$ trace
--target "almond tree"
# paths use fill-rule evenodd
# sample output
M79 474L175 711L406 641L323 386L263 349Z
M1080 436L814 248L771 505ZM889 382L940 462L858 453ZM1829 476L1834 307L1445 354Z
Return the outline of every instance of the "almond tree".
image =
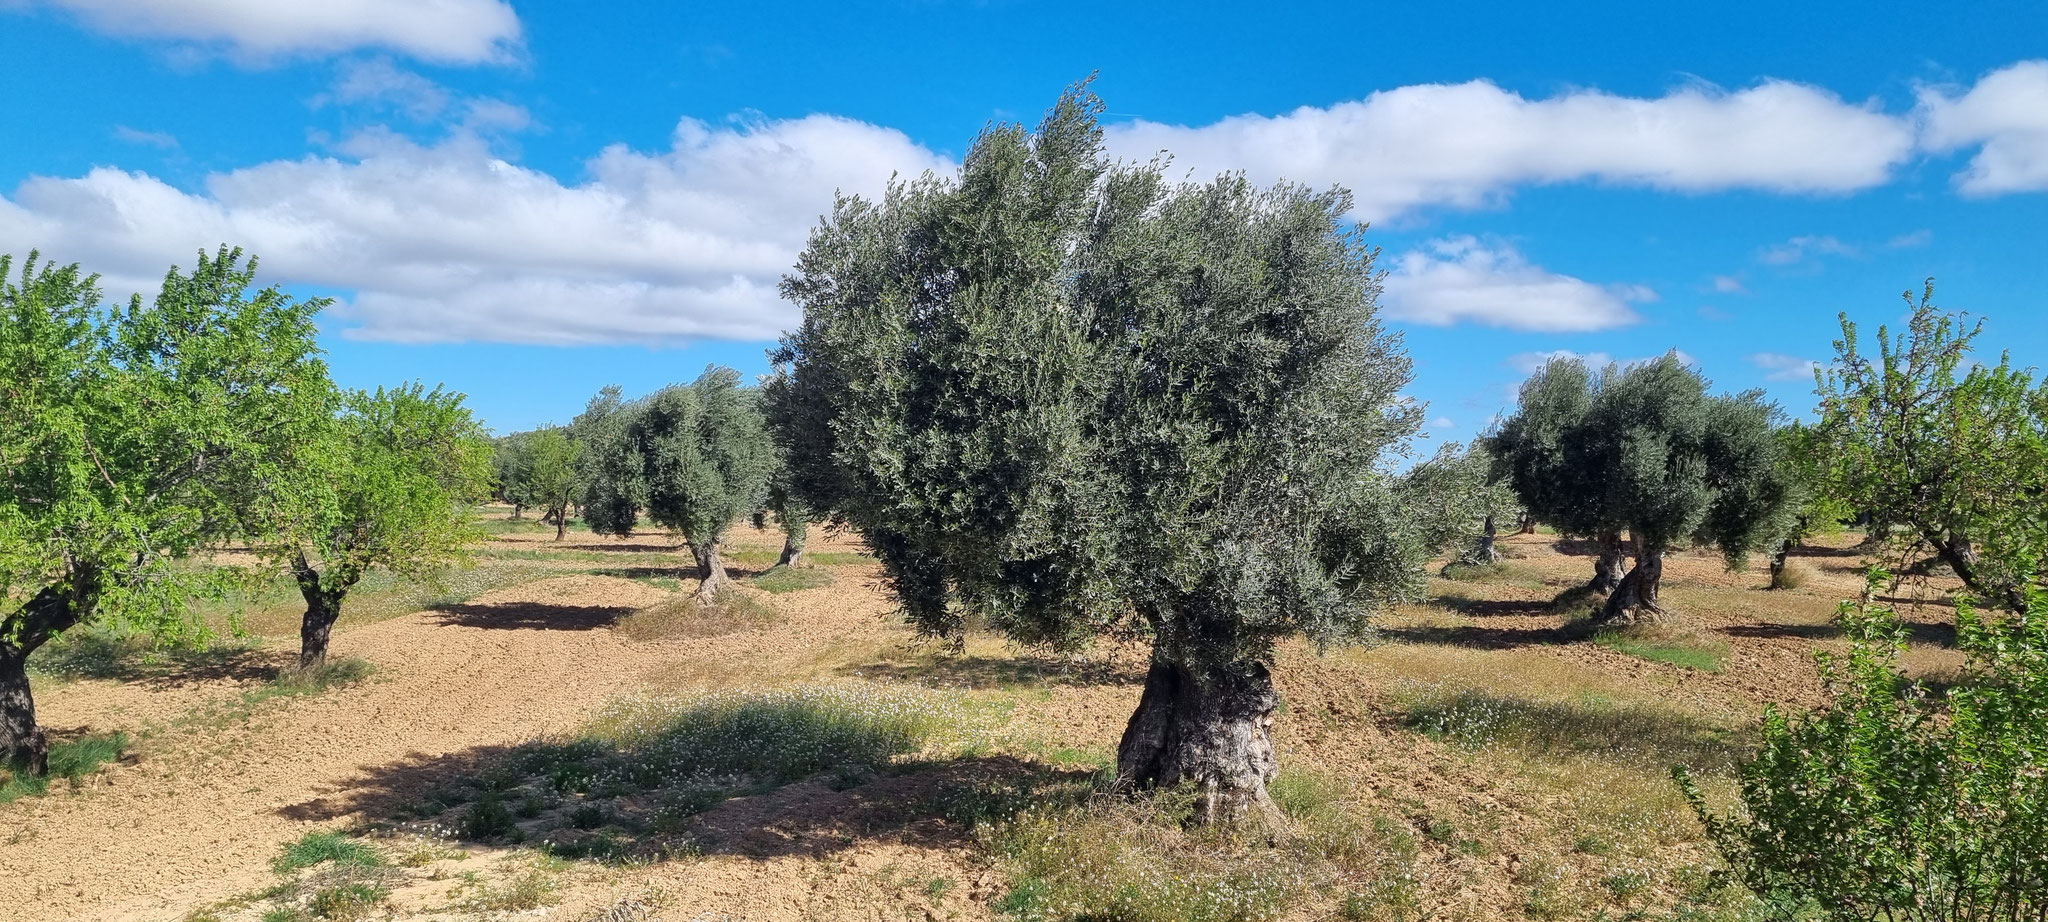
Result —
M190 275L172 269L152 304L137 296L122 310L101 310L95 277L28 258L10 278L11 259L0 255L0 755L18 772L45 773L48 741L37 723L25 667L27 658L53 637L90 619L121 620L160 632L194 628L184 604L195 587L193 570L170 566L179 557L238 531L250 510L291 473L279 464L331 387L315 346L313 317L324 300L295 301L273 288L251 292L257 262L225 247L211 257L202 252Z
M1287 186L1259 189L1235 174L1202 184L1168 183L1163 164L1111 165L1102 150L1098 100L1080 88L1066 94L1036 129L994 126L977 138L957 175L896 183L879 202L846 196L813 235L783 293L804 308L804 321L776 350L768 400L796 492L816 510L857 527L880 559L911 621L927 635L959 636L970 612L1020 642L1072 649L1102 635L1143 638L1153 649L1145 690L1118 747L1118 772L1124 786L1195 785L1203 820L1271 808L1265 786L1277 763L1270 732L1278 702L1270 671L1278 640L1297 635L1328 644L1360 636L1375 609L1420 590L1421 549L1381 461L1418 429L1420 409L1399 398L1410 364L1378 319L1372 251L1348 222L1349 194Z

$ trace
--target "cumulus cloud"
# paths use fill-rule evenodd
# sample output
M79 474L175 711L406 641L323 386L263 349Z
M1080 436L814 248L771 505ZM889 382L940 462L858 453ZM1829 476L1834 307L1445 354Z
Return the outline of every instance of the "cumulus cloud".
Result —
M1426 205L1472 207L1495 203L1517 185L1590 181L1690 192L1753 189L1784 193L1843 193L1883 184L1914 152L1911 120L1843 100L1823 88L1775 80L1736 92L1692 85L1656 98L1625 97L1588 89L1532 100L1486 81L1401 87L1325 108L1305 107L1279 116L1239 115L1200 128L1140 121L1112 127L1108 136L1116 151L1140 159L1165 149L1199 177L1237 169L1260 181L1284 179L1320 186L1341 184L1355 191L1358 217L1383 220Z
M1812 380L1815 371L1820 365L1816 361L1778 353L1762 352L1749 356L1751 363L1764 370L1766 379L1773 381L1787 381Z
M1555 332L1592 331L1628 325L1641 319L1630 303L1655 300L1655 292L1643 286L1602 286L1531 264L1509 244L1484 242L1470 235L1441 239L1397 257L1385 280L1384 307L1390 319L1443 327L1464 322L1523 330Z
M353 291L339 314L356 324L350 335L397 341L481 340L531 343L674 342L689 338L769 339L794 321L793 311L774 288L836 190L878 193L893 171L944 169L950 164L896 131L829 115L811 117L725 127L684 119L667 151L647 153L611 146L586 163L589 180L574 185L494 157L472 136L426 148L392 136L366 146L358 159L318 158L273 162L208 177L199 191L183 191L143 173L101 167L79 178L33 178L0 202L0 253L39 247L47 256L107 272L109 291L150 290L165 269L225 240L262 256L264 280Z
M1957 94L1953 88L1931 87L1920 90L1919 101L1924 123L1922 142L1931 151L1948 152L1970 147L1979 148L1964 171L1954 176L1958 189L1966 195L1987 196L2024 191L2048 191L2048 59L2019 62L1985 76L1966 92Z
M222 48L245 60L260 61L295 54L332 54L360 48L380 48L443 64L476 64L502 62L515 58L521 43L521 22L505 0L320 0L316 2L279 2L275 0L39 0L42 4L72 11L94 30L115 36L164 39Z
M1520 352L1509 357L1505 362L1509 367L1524 375L1532 374L1553 359L1576 357L1589 368L1597 372L1610 366L1615 366L1625 369L1653 361L1664 356L1660 355L1617 359L1609 353L1601 351L1577 352L1570 350ZM1675 354L1682 364L1697 368L1700 364L1695 357L1681 350L1674 349L1670 354Z

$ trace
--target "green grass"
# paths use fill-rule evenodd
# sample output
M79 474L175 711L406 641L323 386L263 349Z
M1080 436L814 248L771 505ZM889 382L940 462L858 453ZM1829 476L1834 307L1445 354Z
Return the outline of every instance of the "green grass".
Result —
M873 556L863 552L843 552L813 551L805 554L805 562L813 566L838 566L866 564L876 562ZM780 548L738 548L725 553L726 559L750 566L771 567L781 558Z
M333 831L308 832L299 839L286 845L280 855L271 862L274 873L285 874L326 863L365 868L384 866L385 862L381 854L369 844Z
M784 593L819 588L831 585L835 580L829 571L815 567L792 568L785 566L778 566L754 578L751 582L755 587L771 593Z
M52 781L61 780L77 783L109 763L117 761L124 755L130 744L130 738L124 733L89 735L78 739L52 742L48 756L48 775L43 777L16 776L0 767L0 804L10 803L26 796L39 796L47 793Z
M158 637L120 625L91 624L67 630L35 652L29 663L32 673L61 680L92 679L132 680L196 670L223 668L250 654L256 647L246 638L230 636L224 640L209 631L186 636Z
M224 727L249 720L264 703L274 699L314 695L366 681L376 670L375 665L356 657L342 657L329 660L324 666L311 670L286 669L268 683L244 692L232 699L213 703L198 708L175 721L174 726Z
M1724 665L1728 652L1727 646L1707 639L1675 636L1642 635L1627 631L1604 631L1593 636L1594 643L1622 653L1644 659L1710 672L1719 672Z
M1667 709L1621 702L1588 693L1574 700L1546 699L1437 686L1412 689L1403 694L1406 726L1427 735L1474 749L1505 747L1530 755L1583 756L1655 770L1660 775L1675 763L1710 771L1726 770L1748 756L1750 744L1742 732Z

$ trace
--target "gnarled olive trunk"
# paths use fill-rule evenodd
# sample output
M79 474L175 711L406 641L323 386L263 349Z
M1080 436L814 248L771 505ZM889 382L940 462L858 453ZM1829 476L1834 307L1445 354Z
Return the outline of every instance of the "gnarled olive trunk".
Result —
M1536 533L1538 523L1534 517L1525 512L1520 517L1517 534L1522 535L1531 535Z
M782 523L785 533L785 543L776 566L797 567L803 566L807 541L807 523L801 519L784 519Z
M1600 554L1596 561L1595 574L1589 585L1591 589L1604 595L1611 595L1624 581L1627 556L1619 530L1599 534Z
M1656 621L1665 614L1658 602L1663 568L1663 552L1659 549L1644 548L1639 541L1634 566L1609 597L1600 617L1601 623L1622 625Z
M730 584L730 580L723 566L716 539L689 542L688 546L702 575L702 582L694 597L699 604L709 605L715 602L718 596L725 591Z
M340 616L347 591L353 580L339 581L333 578L324 581L304 556L300 554L293 563L294 577L307 604L301 627L301 651L298 664L301 670L318 669L326 664L332 628Z
M1255 813L1266 817L1274 809L1266 788L1276 769L1276 756L1270 733L1278 700L1267 665L1253 661L1222 666L1192 666L1170 661L1155 651L1144 692L1123 736L1118 753L1118 783L1125 787L1168 787L1191 783L1201 792L1196 819L1204 823Z
M1769 588L1775 590L1790 588L1785 581L1790 556L1796 547L1796 540L1788 537L1773 555L1770 562L1769 573L1770 577Z

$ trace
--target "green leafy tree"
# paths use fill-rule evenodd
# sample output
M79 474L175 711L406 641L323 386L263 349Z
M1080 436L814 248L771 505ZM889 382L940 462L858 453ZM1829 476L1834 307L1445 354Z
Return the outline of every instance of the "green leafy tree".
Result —
M1863 351L1856 326L1844 313L1834 363L1817 376L1820 396L1819 454L1825 461L1825 487L1844 502L1873 515L1875 534L1890 538L1894 526L1905 533L1891 541L1906 570L1924 573L1928 563L1913 558L1930 553L1985 601L2014 611L2024 606L2027 589L2048 584L2048 383L2036 387L2029 372L2014 368L2004 355L1996 366L1972 364L1971 351L1982 324L1934 306L1931 280L1918 298L1905 295L1911 314L1901 336L1879 327L1876 356Z
M1908 633L1889 609L1845 602L1840 619L1852 641L1847 657L1820 655L1832 700L1825 709L1797 714L1766 711L1760 755L1741 770L1741 805L1729 816L1713 811L1684 771L1675 774L1735 878L1759 896L1774 918L1806 920L2038 920L2048 913L2048 751L2042 732L2048 709L2048 599L2036 592L2023 615L1994 620L1979 618L1966 602L1958 607L1958 645L1971 659L1966 680L1939 694L1908 680L1898 667ZM1889 575L1875 572L1871 591Z
M1417 431L1420 408L1399 399L1410 364L1376 317L1372 251L1346 222L1349 194L1284 186L1260 190L1236 175L1193 186L1168 183L1162 165L1110 165L1102 151L1098 100L1080 88L1066 94L1036 129L991 127L976 140L957 175L895 183L880 201L844 197L814 234L783 292L805 309L802 326L781 341L767 393L795 492L814 508L861 529L915 626L932 636L959 637L971 612L1018 642L1072 649L1101 634L1149 639L1153 653L1145 690L1117 751L1124 785L1196 785L1202 820L1267 807L1276 696L1269 671L1277 640L1302 634L1321 644L1358 637L1381 604L1420 591L1421 545L1381 459Z
M774 514L785 535L785 542L776 566L804 567L811 510L791 490L787 468L778 464L769 480L763 509Z
M1589 481L1605 484L1607 512L1628 527L1635 564L1609 598L1600 618L1610 623L1662 616L1659 600L1664 556L1688 544L1716 544L1732 568L1744 568L1751 553L1776 545L1788 531L1794 489L1786 477L1782 443L1773 426L1779 412L1757 392L1718 397L1707 394L1707 381L1672 354L1607 375L1581 424L1566 433Z
M197 587L193 574L170 564L200 546L233 534L249 509L290 473L278 462L329 389L326 368L317 355L313 317L324 301L297 302L271 287L251 293L256 263L224 247L212 257L202 252L190 275L172 269L152 304L136 297L122 310L101 310L95 277L28 259L13 276L11 259L0 256L0 753L18 772L44 773L48 741L38 726L25 669L26 659L49 639L89 619L115 619L166 632L196 629L183 603Z
M1804 540L1838 525L1852 516L1852 509L1827 487L1825 446L1815 428L1796 421L1778 430L1785 480L1791 492L1791 517L1789 530L1770 560L1771 589L1791 588L1787 575L1791 555Z
M730 524L760 506L774 462L773 449L765 430L758 398L742 390L738 371L713 365L692 384L666 388L633 403L610 405L601 393L588 424L595 438L591 447L590 484L586 492L585 517L598 534L631 534L643 507L649 520L684 538L704 579L695 598L708 605L730 585L719 550Z
M1521 386L1517 412L1499 425L1489 442L1501 478L1508 484L1531 517L1553 524L1560 533L1594 540L1598 546L1594 575L1587 586L1600 594L1611 594L1623 582L1627 560L1622 534L1626 524L1610 502L1611 495L1597 465L1583 454L1588 446L1574 436L1591 410L1606 375L1596 375L1580 358L1566 355L1552 358Z
M557 541L564 540L570 508L583 492L581 459L585 445L572 438L566 427L547 426L537 430L515 434L519 447L510 467L509 480L503 494L518 506L529 506L542 511L542 522L555 524ZM499 440L500 452L494 458L502 454L505 440Z
M1501 465L1489 448L1489 437L1483 437L1468 448L1454 442L1443 445L1435 456L1417 465L1400 482L1405 506L1428 519L1421 527L1425 545L1432 549L1461 548L1446 569L1459 564L1484 566L1495 564L1502 558L1496 543L1501 522L1518 522L1523 511L1518 499L1500 472Z
M512 433L494 440L492 458L492 492L497 500L513 506L512 518L520 519L527 504L526 498L527 488L525 481L531 462L529 452L533 431Z
M425 577L468 559L467 548L482 537L471 507L489 493L492 446L458 394L413 384L374 392L354 391L339 395L323 416L317 437L296 459L301 474L295 487L256 528L268 555L281 561L294 578L307 605L301 628L300 668L316 670L326 663L332 626L342 614L347 595L370 569L381 567L404 576Z

